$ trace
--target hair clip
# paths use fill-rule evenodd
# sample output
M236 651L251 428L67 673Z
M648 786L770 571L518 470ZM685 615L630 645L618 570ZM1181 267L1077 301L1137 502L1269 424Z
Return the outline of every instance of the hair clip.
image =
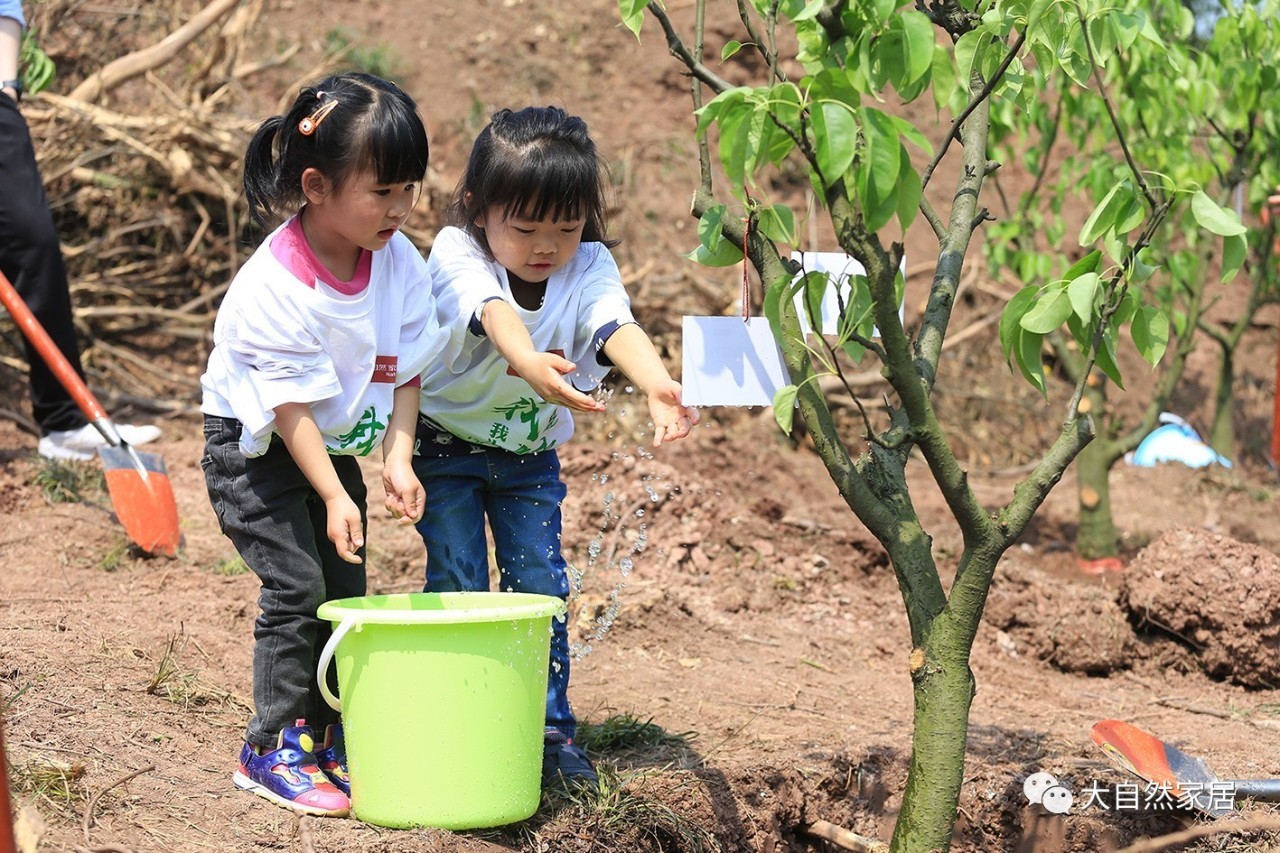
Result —
M338 104L337 99L324 100L326 93L322 91L317 93L317 97L322 100L322 104L310 115L301 119L298 125L298 131L305 136L310 136L317 130L320 124L332 111Z

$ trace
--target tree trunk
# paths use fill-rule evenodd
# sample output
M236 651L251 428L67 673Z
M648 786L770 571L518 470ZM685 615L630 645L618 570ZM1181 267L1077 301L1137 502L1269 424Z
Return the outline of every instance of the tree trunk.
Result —
M891 844L892 853L930 853L949 850L955 823L963 778L968 719L975 683L968 661L968 646L950 640L945 631L939 631L921 648L913 649L911 662L914 685L914 722L911 761L901 809Z
M1110 501L1109 482L1109 470L1116 458L1112 443L1099 438L1087 445L1080 453L1075 462L1078 482L1079 524L1076 539L1077 554L1081 559L1090 560L1119 556L1118 534L1114 524Z
M1215 394L1213 419L1209 432L1208 443L1221 456L1234 461L1236 450L1233 416L1234 402L1233 388L1234 376L1234 348L1227 346L1222 346Z

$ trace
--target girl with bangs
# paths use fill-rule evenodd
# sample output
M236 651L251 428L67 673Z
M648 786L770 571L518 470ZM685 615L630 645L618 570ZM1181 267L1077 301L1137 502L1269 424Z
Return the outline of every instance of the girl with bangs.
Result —
M646 333L636 324L607 235L604 170L584 121L555 107L498 111L477 139L427 263L441 327L450 335L443 355L423 375L414 469L431 498L417 527L427 548L426 590L436 592L490 589L485 517L491 530L501 589L569 598L570 585L561 551L561 503L566 493L556 449L573 435L573 412L602 412L605 406L588 394L615 365L646 397L655 433L653 446L685 437L698 420L697 411L681 404L681 386L668 373ZM555 619L551 646L543 768L544 783L595 786L599 780L586 754L572 742L577 724L567 697L570 665L567 626Z

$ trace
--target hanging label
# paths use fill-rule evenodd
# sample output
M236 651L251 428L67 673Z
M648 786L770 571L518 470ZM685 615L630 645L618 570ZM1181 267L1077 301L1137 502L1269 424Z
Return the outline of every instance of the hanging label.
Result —
M787 372L767 318L755 317L746 319L728 316L685 316L683 320L682 403L691 406L770 406L778 390L790 383Z

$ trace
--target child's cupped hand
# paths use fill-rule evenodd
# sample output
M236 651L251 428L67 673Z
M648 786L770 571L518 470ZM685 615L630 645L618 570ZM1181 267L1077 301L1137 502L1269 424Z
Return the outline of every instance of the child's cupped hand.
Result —
M605 412L604 404L572 387L563 377L573 371L577 365L563 357L550 352L533 352L518 365L512 364L513 368L538 395L547 402L564 406L578 412Z
M327 536L334 545L339 557L348 563L359 564L363 562L358 550L364 546L364 533L363 520L359 509L345 492L326 502L327 520Z
M679 382L672 379L654 386L648 393L648 402L650 415L655 431L653 446L658 448L662 443L680 439L688 436L694 426L698 424L700 416L696 408L683 405L681 401L682 388Z
M409 463L388 460L384 465L382 479L387 496L383 506L403 525L413 524L421 519L425 508L425 490Z

